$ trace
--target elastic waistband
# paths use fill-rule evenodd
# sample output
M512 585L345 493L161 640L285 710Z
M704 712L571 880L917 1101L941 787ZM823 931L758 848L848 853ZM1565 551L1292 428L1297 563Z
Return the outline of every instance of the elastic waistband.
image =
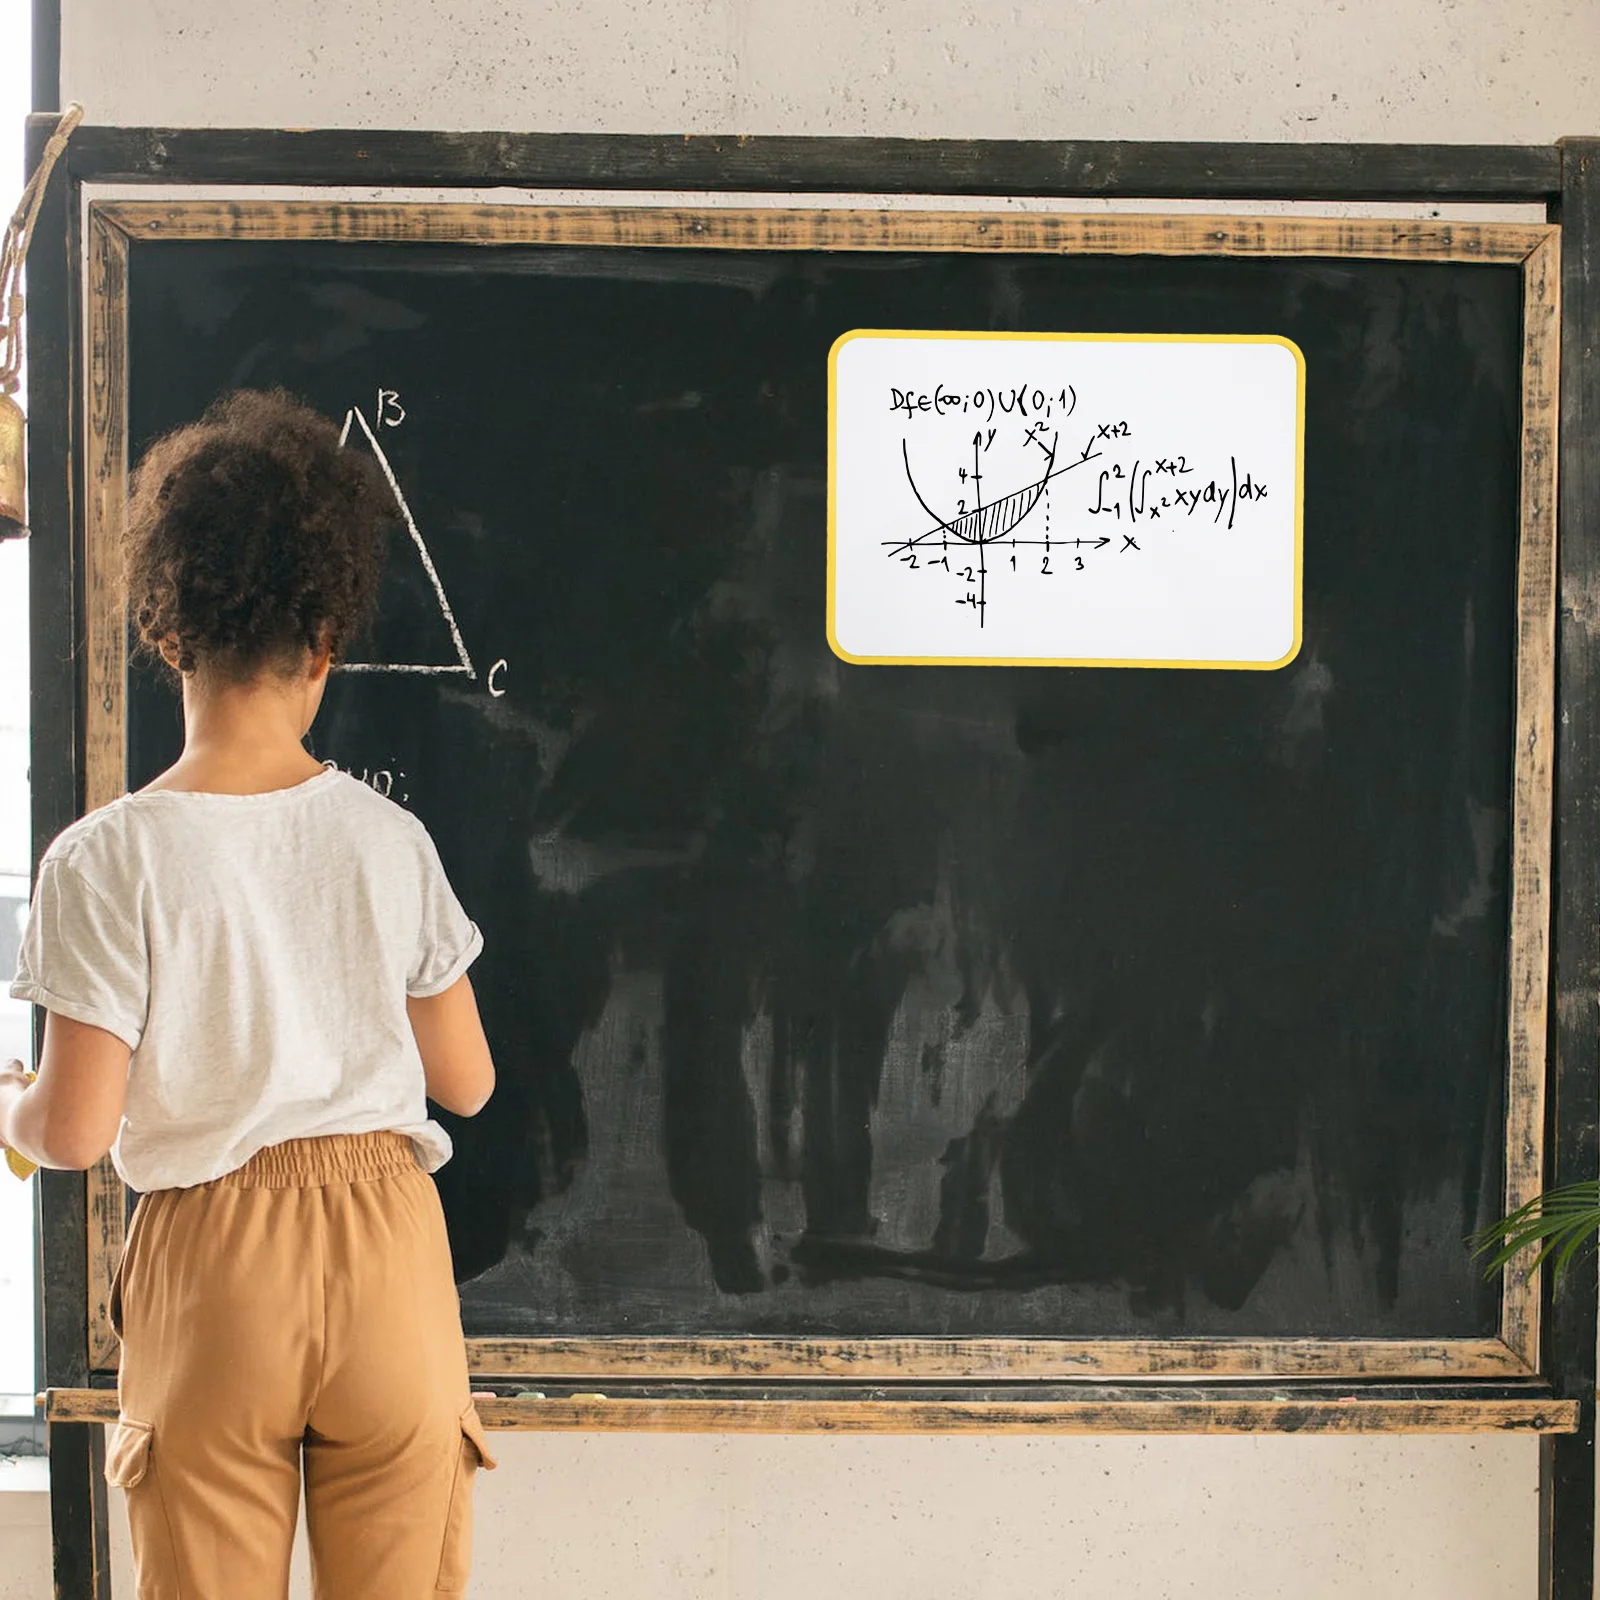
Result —
M266 1188L316 1187L324 1184L368 1181L420 1168L411 1138L389 1130L362 1134L344 1134L290 1140L263 1148L241 1167L201 1187Z

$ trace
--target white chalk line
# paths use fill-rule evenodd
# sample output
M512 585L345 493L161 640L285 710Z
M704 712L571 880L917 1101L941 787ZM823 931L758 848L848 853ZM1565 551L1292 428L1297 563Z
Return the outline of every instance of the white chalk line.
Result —
M476 677L471 666L368 663L341 663L336 665L335 670L343 672L376 672L406 673L424 675L448 675L455 674Z

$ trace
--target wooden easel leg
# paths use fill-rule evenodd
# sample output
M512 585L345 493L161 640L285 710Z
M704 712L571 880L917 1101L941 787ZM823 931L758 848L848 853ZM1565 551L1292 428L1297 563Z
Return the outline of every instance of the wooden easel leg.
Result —
M1562 226L1562 333L1558 555L1559 566L1557 756L1553 1017L1549 1081L1545 1184L1549 1188L1594 1178L1600 1163L1600 1067L1596 1047L1596 994L1600 989L1600 937L1593 913L1600 882L1600 623L1595 597L1600 591L1600 138L1561 140L1562 188L1553 216ZM1595 1568L1595 1412L1597 1285L1593 1256L1575 1262L1549 1290L1542 1332L1541 1368L1559 1396L1581 1402L1579 1432L1543 1441L1540 1459L1540 1600L1593 1600Z
M53 1572L55 1600L112 1600L106 1484L104 1480L104 1430L100 1425L54 1424L49 1429Z

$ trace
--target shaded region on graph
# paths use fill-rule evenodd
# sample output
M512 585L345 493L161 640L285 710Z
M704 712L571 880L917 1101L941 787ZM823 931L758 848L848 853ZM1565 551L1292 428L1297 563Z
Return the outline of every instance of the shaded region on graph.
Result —
M976 502L969 510L965 497L958 499L956 515L943 519L919 487L911 465L908 441L901 439L901 455L906 481L918 505L936 524L918 535L902 540L882 540L889 555L914 570L941 570L960 579L968 587L955 604L972 607L980 629L986 625L989 604L987 548L1000 547L1010 549L1010 571L1018 572L1017 547L1040 546L1044 554L1039 576L1051 576L1050 553L1063 547L1100 549L1111 542L1106 536L1089 539L1051 539L1048 494L1053 479L1099 458L1091 440L1079 457L1064 467L1055 467L1060 434L1052 434L1047 445L1038 427L1025 435L1025 445L1034 445L1044 453L1044 470L1039 479L984 503L982 454L994 440L994 430L974 436L972 464L957 469L959 482ZM1039 537L1017 538L1016 531L1041 504L1046 508ZM952 568L949 557L951 540L975 553L975 568L958 548L958 564Z
M981 504L948 520L940 520L918 487L910 463L907 443L902 439L902 458L908 483L918 502L928 514L936 519L936 526L920 536L895 547L899 549L911 548L930 538L946 534L966 543L979 544L995 543L1007 537L1038 504L1054 472L1055 440L1050 447L1046 471L1040 480L993 501L987 506Z

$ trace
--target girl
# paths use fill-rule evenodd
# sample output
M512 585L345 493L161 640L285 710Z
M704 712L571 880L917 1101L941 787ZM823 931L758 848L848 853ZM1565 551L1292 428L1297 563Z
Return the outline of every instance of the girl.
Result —
M110 1150L119 1175L140 1194L110 1302L120 1339L119 1420L107 1444L106 1477L126 1490L141 1600L283 1600L303 1474L312 1562L320 1600L410 1600L465 1592L473 1473L491 1462L471 1397L448 1243L432 1173L452 1151L424 1098L470 1117L488 1100L495 1074L466 971L482 942L451 890L427 832L411 815L351 777L323 767L303 747L334 659L359 628L375 594L386 514L383 485L369 459L340 448L334 426L281 393L237 393L149 450L132 484L124 552L130 614L141 638L181 679L186 742L180 759L152 783L69 826L45 853L12 993L48 1013L36 1084L13 1062L0 1075L0 1141L45 1166L83 1169Z

